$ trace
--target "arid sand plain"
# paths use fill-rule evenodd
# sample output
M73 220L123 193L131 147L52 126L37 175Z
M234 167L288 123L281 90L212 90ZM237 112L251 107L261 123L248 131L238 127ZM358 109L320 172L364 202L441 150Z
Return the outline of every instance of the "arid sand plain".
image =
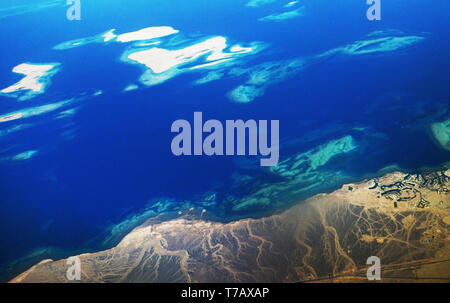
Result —
M319 194L294 206L280 214L258 219L247 219L225 224L203 220L176 219L157 224L151 219L131 232L114 248L100 252L80 255L81 265L81 282L366 282L367 258L374 255L380 258L382 267L382 282L450 282L450 169L443 169L413 175L397 172L355 184L348 184L329 194ZM10 282L67 282L66 273L68 266L65 260L44 260Z

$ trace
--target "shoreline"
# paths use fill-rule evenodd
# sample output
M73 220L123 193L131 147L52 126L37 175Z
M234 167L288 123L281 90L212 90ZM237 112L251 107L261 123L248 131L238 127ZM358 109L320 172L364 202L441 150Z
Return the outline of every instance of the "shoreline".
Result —
M161 226L174 224L177 222L183 221L187 224L209 224L215 226L230 226L242 224L244 222L255 222L269 220L273 217L277 217L284 216L293 210L291 209L301 208L303 204L307 204L311 203L310 201L320 200L321 198L333 195L339 192L346 191L345 187L349 188L353 186L357 187L379 178L389 178L396 175L411 175L411 171L405 172L396 171L387 173L381 176L370 178L366 178L362 181L355 183L350 183L342 184L340 188L330 193L320 193L302 201L298 202L287 209L278 213L256 219L250 218L241 219L225 223L209 221L205 221L193 218L173 218L166 221L162 221L155 224L155 217L146 219L143 223L135 227L122 238L117 245L110 249L115 249L121 245L127 238L131 236L136 232L149 226ZM423 168L413 171L419 175L421 170L424 174L431 174L441 172L444 170L448 170L449 164L447 161L438 168ZM90 255L100 254L106 250L103 250L95 253L87 254ZM37 264L30 269L24 273L34 270ZM17 277L11 280L10 282L16 281Z

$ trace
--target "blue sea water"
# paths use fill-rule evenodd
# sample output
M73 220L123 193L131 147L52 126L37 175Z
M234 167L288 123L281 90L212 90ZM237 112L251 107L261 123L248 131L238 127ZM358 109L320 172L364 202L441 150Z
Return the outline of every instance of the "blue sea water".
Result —
M43 258L56 258L82 251L95 251L115 244L123 232L150 216L169 211L187 213L190 208L207 210L215 219L225 221L273 213L316 193L333 190L347 181L355 181L379 174L382 169L389 166L408 171L437 166L450 160L449 152L437 144L430 134L430 124L449 119L450 78L449 3L445 1L402 0L382 2L382 20L369 22L366 18L367 5L365 0L301 0L291 8L284 7L289 1L276 0L257 7L250 7L245 0L146 0L82 0L82 20L67 21L65 1L5 1L0 4L0 36L1 42L0 89L8 87L23 77L10 71L21 63L60 63L60 71L52 77L46 92L24 101L0 95L0 116L28 108L70 99L77 100L61 109L19 120L0 123L0 275L6 279ZM280 161L311 151L323 150L327 143L350 135L356 148L332 156L326 164L312 171L316 185L300 194L280 193L285 200L265 206L252 207L237 211L230 199L248 197L267 185L291 182L289 178L260 167L256 158L220 157L174 157L170 150L172 122L178 119L192 120L194 111L202 111L205 119L280 120ZM132 43L93 43L63 50L53 49L56 45L76 39L95 36L114 28L118 34L155 26L170 26L180 31L169 40L157 39L166 49L180 49L216 36L226 37L228 46L236 44L246 46L255 41L265 46L259 52L237 59L232 65L220 67L218 71L227 75L218 80L199 85L193 83L210 71L184 72L158 85L147 87L138 81L146 67L121 60L123 53L134 48ZM247 76L265 64L280 70L268 75L263 94L247 104L233 101L228 93L248 80ZM380 45L385 49L361 54L345 52L342 47L382 37L412 37L424 39L401 47ZM279 21L259 21L263 17L301 8L301 16ZM280 69L296 59L304 61L305 66L285 75ZM38 150L30 159L14 161L13 156L29 150ZM246 69L247 75L232 76L229 71L237 68ZM122 90L132 82L140 88L126 93ZM128 218L116 237L112 228ZM75 109L74 114L61 117L61 111ZM23 128L7 134L15 125ZM381 46L367 45L363 50ZM149 44L138 49L151 49Z

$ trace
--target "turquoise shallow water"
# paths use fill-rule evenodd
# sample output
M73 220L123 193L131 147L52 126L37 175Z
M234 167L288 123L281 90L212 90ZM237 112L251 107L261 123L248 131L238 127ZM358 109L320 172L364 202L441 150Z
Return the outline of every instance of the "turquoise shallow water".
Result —
M0 259L4 280L43 258L59 258L76 252L97 250L113 245L131 228L149 217L169 213L163 220L183 215L226 221L275 213L315 193L331 191L346 182L359 180L382 173L385 167L410 171L439 165L450 160L449 153L432 138L430 124L449 119L449 26L446 12L449 8L444 0L426 4L422 1L383 1L382 21L370 22L365 18L366 1L301 1L287 8L288 1L262 1L250 6L247 1L149 1L82 1L81 21L67 21L65 1L6 1L0 8L0 37L2 41L0 68L0 164ZM206 119L280 120L280 164L271 168L260 168L258 157L174 157L170 150L172 121L179 119L193 120L193 111L201 111ZM19 71L39 73L48 65L53 68L38 75L42 86L27 86L32 89L14 90L23 75L12 70L19 66ZM137 35L136 31L152 28Z

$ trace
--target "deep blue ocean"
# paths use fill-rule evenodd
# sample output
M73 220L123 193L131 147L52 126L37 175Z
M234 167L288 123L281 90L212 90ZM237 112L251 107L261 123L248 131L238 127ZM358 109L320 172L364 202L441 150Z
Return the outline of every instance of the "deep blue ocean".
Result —
M44 258L62 258L74 253L104 249L116 244L123 234L146 218L162 212L189 212L189 208L204 209L217 220L227 221L248 217L256 217L279 211L315 193L331 191L348 181L358 181L391 170L415 171L425 167L436 167L450 160L450 152L439 145L430 133L430 124L450 119L450 53L449 0L382 0L382 21L366 20L366 0L301 0L288 8L283 7L290 1L276 0L257 7L247 6L248 0L82 0L81 21L69 21L66 17L67 6L56 1L1 1L0 6L0 90L17 82L24 76L11 72L14 67L24 62L39 63L59 62L61 66L44 93L23 101L0 94L0 116L30 108L73 98L77 100L56 110L0 124L0 275L4 281ZM325 181L297 195L285 192L286 202L235 211L227 198L231 194L237 198L251 194L260 187L279 182L285 182L285 178L260 167L254 157L175 157L171 152L171 123L178 119L193 120L194 111L202 111L204 119L280 120L280 161L319 148L336 139L351 136L356 148L334 156L324 165L314 171L314 177ZM306 66L282 78L279 71L272 74L278 79L264 86L264 94L247 103L230 101L229 92L246 81L248 76L225 76L218 80L199 85L193 83L210 71L184 72L160 84L147 87L138 81L146 66L124 62L120 56L132 46L125 43L93 43L63 50L53 48L66 41L95 36L114 28L120 34L154 26L170 26L179 31L164 48L179 49L216 36L226 37L229 44L249 45L257 41L265 46L261 51L238 59L232 66L220 67L224 75L234 68L245 68L249 71L268 62L288 62L296 58L305 58ZM352 54L336 51L331 55L319 57L328 51L378 37L418 36L424 39L409 45L385 45L366 54ZM264 17L299 8L301 16L274 21L260 21ZM13 156L29 150L38 151L31 158L20 161L11 160ZM124 229L114 236L112 227L127 219ZM131 83L138 83L139 89L127 92L122 91ZM61 111L76 109L74 113L61 118ZM249 176L250 182L239 182L241 176ZM37 9L37 4L50 4ZM146 50L154 46L139 46ZM337 174L336 180L326 181Z

